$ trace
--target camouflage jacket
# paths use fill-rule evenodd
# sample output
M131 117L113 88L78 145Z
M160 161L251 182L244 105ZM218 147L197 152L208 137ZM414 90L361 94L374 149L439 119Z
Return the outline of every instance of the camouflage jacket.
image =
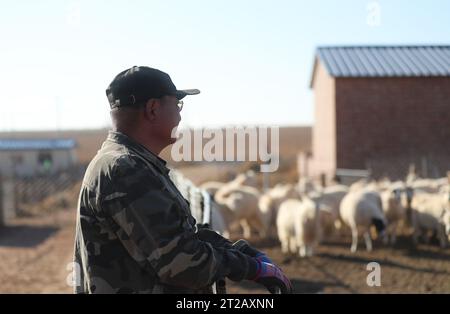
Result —
M74 259L76 269L75 277L78 281L75 289L75 293L195 293L210 285L219 278L225 277L238 281L251 278L256 272L256 263L248 256L230 247L205 241L200 238L196 228L196 222L190 213L189 204L182 196L168 176L169 171L164 161L124 134L117 132L110 132L106 140L86 170L81 189L78 204Z

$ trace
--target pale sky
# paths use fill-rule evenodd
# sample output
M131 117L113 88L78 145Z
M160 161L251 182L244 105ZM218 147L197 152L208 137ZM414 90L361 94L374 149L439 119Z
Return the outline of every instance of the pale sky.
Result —
M108 127L109 123L109 107L105 93L106 87L117 73L134 65L144 65L154 67L169 73L178 88L199 88L202 94L185 98L182 126L193 127L260 124L273 125L313 125L313 98L309 85L315 49L319 45L410 44L450 44L450 1L446 0L317 0L313 1L209 0L114 1L110 0L70 1L19 0L15 1L0 1L0 131L52 129L74 129ZM374 19L377 4L381 13Z

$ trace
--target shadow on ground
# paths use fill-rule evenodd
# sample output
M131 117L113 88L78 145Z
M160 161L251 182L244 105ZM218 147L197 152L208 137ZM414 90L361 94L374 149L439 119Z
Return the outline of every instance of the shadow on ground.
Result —
M0 247L16 247L29 248L37 246L46 240L54 235L59 229L59 228L52 226L39 226L19 225L14 226L5 226L0 229Z

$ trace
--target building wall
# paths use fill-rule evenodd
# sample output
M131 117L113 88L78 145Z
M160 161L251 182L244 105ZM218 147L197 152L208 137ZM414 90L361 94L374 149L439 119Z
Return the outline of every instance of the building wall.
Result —
M423 157L429 161L442 164L428 165L438 168L450 167L450 78L337 78L336 82L337 156L337 168L363 169L371 164L383 162L393 164L398 163L402 160L416 160Z
M33 176L42 173L43 169L40 165L38 160L40 151L0 151L0 175L8 177L12 176L15 174L22 177L25 176ZM43 152L50 153L52 157L52 164L51 173L68 168L76 163L76 160L74 150L55 150L53 151L41 151ZM14 159L18 158L22 159L20 163L14 163Z
M310 175L317 176L324 173L329 177L334 175L336 164L336 140L335 107L335 80L328 74L326 70L320 62L318 61L313 84L315 112L315 121L313 131L313 145Z

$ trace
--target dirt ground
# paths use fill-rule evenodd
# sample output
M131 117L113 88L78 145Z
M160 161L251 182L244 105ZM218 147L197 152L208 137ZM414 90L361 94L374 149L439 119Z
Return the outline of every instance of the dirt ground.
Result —
M450 249L441 250L437 245L421 245L417 248L413 248L407 238L401 237L395 247L391 248L375 243L373 252L365 252L364 244L360 243L361 249L354 254L350 252L350 240L345 238L323 244L318 247L315 256L302 259L296 256L283 256L277 241L254 242L258 247L269 255L283 270L291 280L296 293L450 293ZM381 287L371 287L367 285L367 276L371 272L365 268L369 262L378 262L381 268ZM266 293L256 285L245 283L238 284L228 281L228 292L233 293Z
M65 268L72 260L75 225L75 209L50 213L43 217L29 217L16 219L6 227L0 227L0 293L71 293L72 289L66 283L66 278L70 272Z
M412 248L408 239L400 237L399 242L395 248L386 248L375 242L374 252L368 253L363 249L352 255L349 250L349 239L341 239L323 244L317 250L315 257L304 259L282 256L276 240L268 241L250 241L266 253L279 264L292 281L296 293L429 293L437 292L450 293L450 248L443 250L436 245L421 245L416 249ZM72 259L75 224L75 210L62 210L57 212L48 213L43 217L32 217L16 219L10 226L0 229L0 293L72 293L72 288L65 283L70 272L66 268ZM264 289L251 282L235 283L228 281L227 286L228 293L267 293ZM366 278L369 273L366 269L367 263L375 261L381 265L381 287L369 287L366 283Z

